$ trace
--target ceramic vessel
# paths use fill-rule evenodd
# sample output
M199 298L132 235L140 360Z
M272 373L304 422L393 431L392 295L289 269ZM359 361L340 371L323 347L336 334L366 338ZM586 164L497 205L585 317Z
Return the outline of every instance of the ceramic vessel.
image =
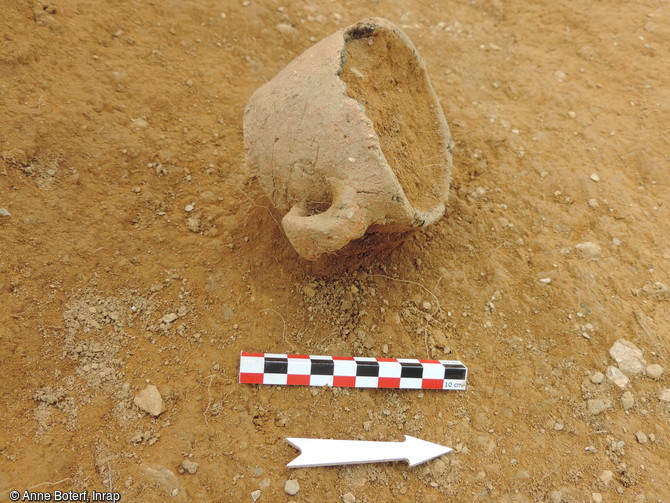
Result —
M448 194L452 161L449 129L421 58L409 38L388 20L370 17L331 35L304 52L253 94L244 112L244 136L248 163L255 172L263 189L281 216L284 232L299 255L309 260L317 260L321 255L360 248L361 243L396 243L410 231L433 223L444 214Z

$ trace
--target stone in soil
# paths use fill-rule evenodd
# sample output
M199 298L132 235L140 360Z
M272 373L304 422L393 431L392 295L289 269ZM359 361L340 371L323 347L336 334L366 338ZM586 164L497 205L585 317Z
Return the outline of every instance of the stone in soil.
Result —
M549 501L552 503L563 503L564 499L564 495L566 491L565 488L560 488L549 493Z
M621 400L622 406L624 410L628 410L632 408L635 404L634 396L633 396L632 392L628 391L622 394Z
M606 371L606 375L608 379L621 389L625 389L629 385L630 381L628 377L618 368L613 366L608 366Z
M666 298L670 296L670 288L665 283L661 282L655 282L644 285L641 289L643 294L653 297Z
M252 501L256 501L260 498L261 494L261 492L260 490L256 490L252 492L251 493L251 497Z
M639 431L637 432L636 432L635 436L639 444L645 444L648 442L648 438L646 434L643 432Z
M659 397L659 399L663 402L670 403L670 388L665 388L660 392Z
M184 460L182 463L182 468L187 472L190 474L195 474L197 471L199 467L199 463L189 460Z
M614 477L614 475L612 471L608 470L604 470L599 477L599 481L600 481L603 487L608 488L612 482Z
M591 399L587 401L587 409L590 414L595 415L599 414L604 411L612 408L613 404L610 399L602 399L599 398L595 399Z
M286 493L287 494L293 496L297 494L300 489L300 486L297 480L293 479L290 479L286 481L284 489Z
M643 352L632 343L623 339L618 339L609 350L610 356L617 362L618 366L623 372L631 374L639 374L645 369L646 363L643 358Z
M575 244L575 248L580 255L584 257L593 258L595 259L601 255L601 247L595 243L591 242L584 242L576 245Z
M528 470L522 468L518 470L513 474L513 478L516 480L523 481L528 480L532 478L532 476Z
M195 233L199 232L200 228L200 218L196 215L192 216L187 219L187 226L190 231Z
M140 466L139 470L141 475L150 485L159 487L169 499L169 501L176 503L186 503L188 499L185 491L183 491L175 474L164 466L151 464L145 464Z
M167 324L171 323L177 319L178 317L176 313L167 313L161 320L162 322Z
M647 376L653 379L659 379L663 376L664 370L662 366L658 364L651 364L646 367L645 372Z
M603 373L599 372L595 372L591 377L590 379L593 384L600 384L603 382L604 378L605 377Z
M162 398L156 386L152 385L148 385L144 390L140 391L134 399L134 403L141 409L154 416L158 416L166 409Z

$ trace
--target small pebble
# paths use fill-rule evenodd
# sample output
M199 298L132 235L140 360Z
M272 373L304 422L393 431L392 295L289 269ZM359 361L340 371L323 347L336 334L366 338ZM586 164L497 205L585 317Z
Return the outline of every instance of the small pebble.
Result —
M592 493L591 498L593 503L601 503L603 502L603 498L601 494L599 493Z
M639 444L644 444L648 442L648 438L646 434L640 431L639 431L635 433L635 436Z
M251 497L252 501L256 501L260 498L261 494L261 492L260 490L256 490L252 492L251 493Z
M584 242L576 245L575 246L576 251L583 256L595 258L601 255L601 247L595 243L591 242Z
M606 370L606 377L617 386L622 389L625 389L629 385L630 381L628 377L618 368L613 366L608 366Z
M288 23L280 23L275 26L275 27L279 32L291 34L289 33L297 33L298 31L295 27Z
M670 403L670 388L664 388L659 395L659 399L663 402Z
M590 179L595 182L599 182L600 180L599 174L595 173L590 176Z
M603 486L607 488L612 483L614 476L613 472L609 470L604 470L599 477L599 479Z
M563 503L564 499L564 494L565 490L564 488L560 488L549 493L549 501L552 503Z
M608 409L612 408L612 401L608 399L591 399L587 401L587 409L590 414L595 415L599 414L604 411Z
M300 490L300 486L297 480L293 479L290 479L286 481L284 489L287 494L292 496L297 494Z
M182 468L187 472L190 474L195 474L199 468L199 464L196 462L187 459L182 462Z
M134 399L134 403L141 409L153 416L158 416L166 409L162 398L156 386L152 385L148 385L145 389L139 392Z
M617 362L619 368L624 372L630 374L639 374L645 369L646 363L643 358L643 354L641 350L631 342L624 339L618 339L612 346L609 351L610 356Z
M141 118L135 118L137 119L132 119L130 120L133 125L139 128L143 128L148 127L148 122L145 120Z
M139 473L142 479L147 483L153 486L160 488L165 496L175 497L180 493L182 489L178 480L175 474L164 466L151 464L144 464L139 466ZM186 501L183 496L172 501Z
M197 233L200 229L200 220L198 216L192 216L187 219L187 228L192 232Z
M195 205L192 203L184 206L184 211L188 213L192 212L195 208Z
M658 364L651 364L646 367L645 372L647 376L653 379L659 379L663 376L664 370L662 366Z
M517 471L513 474L514 479L521 481L528 480L532 478L532 476L528 470L522 468Z
M635 402L634 397L632 393L633 392L628 391L622 394L621 400L622 406L624 410L628 410L635 406Z
M343 503L356 503L357 499L356 499L355 495L350 492L343 494L342 499Z
M590 379L593 384L600 384L603 382L604 378L604 374L598 371L593 374Z
M6 209L4 208L0 208L0 216L8 217L11 216L10 212Z

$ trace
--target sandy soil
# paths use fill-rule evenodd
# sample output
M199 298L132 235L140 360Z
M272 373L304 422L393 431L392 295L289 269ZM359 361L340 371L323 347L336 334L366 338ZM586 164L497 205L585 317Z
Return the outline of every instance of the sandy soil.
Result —
M670 31L668 5L661 1L500 1L445 2L309 1L63 1L1 0L0 7L0 225L0 501L8 500L8 490L120 490L124 501L251 501L251 492L261 490L260 501L670 502L670 405L660 399L670 384L670 209L669 205ZM327 280L309 276L282 234L253 176L245 170L241 125L243 109L251 93L306 48L336 30L369 15L383 15L403 28L423 55L455 140L454 175L447 216L382 260ZM239 351L461 359L471 370L466 392L424 392L266 387L236 384ZM297 454L284 437L315 437L401 440L404 433L456 448L453 453L410 470L404 463L288 471L284 466ZM597 374L616 364L607 351L622 337L639 347L647 364L661 364L663 376L632 375L625 390ZM149 383L158 386L166 411L154 418L134 406L133 397ZM291 497L283 489L289 477L299 481L300 491Z

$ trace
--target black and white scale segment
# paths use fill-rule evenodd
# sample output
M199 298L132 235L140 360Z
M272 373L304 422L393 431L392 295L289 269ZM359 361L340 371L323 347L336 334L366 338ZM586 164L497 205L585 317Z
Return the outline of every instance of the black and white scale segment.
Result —
M303 355L241 352L239 382L253 384L280 385L332 386L345 387L370 388L421 389L465 390L467 381L467 368L460 361L450 360L434 360L390 358L353 357Z

